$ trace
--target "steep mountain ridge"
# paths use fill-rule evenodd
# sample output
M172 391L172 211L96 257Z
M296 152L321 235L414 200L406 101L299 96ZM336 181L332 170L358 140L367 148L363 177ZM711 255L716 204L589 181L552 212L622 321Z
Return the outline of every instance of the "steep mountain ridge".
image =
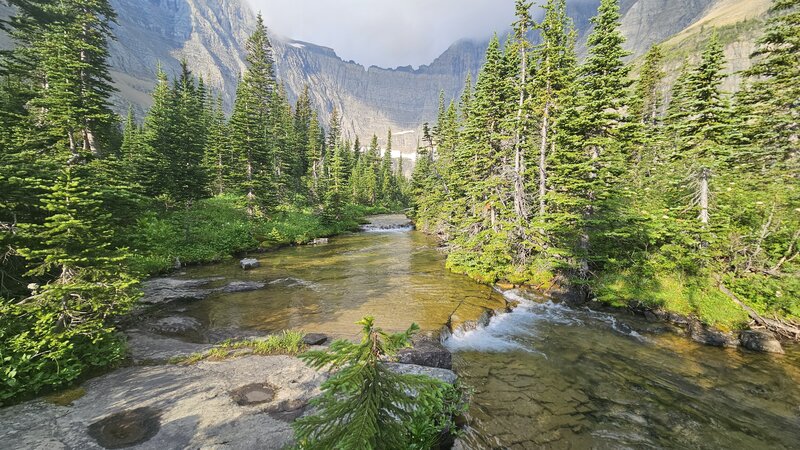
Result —
M334 106L344 113L344 133L351 138L358 136L365 142L374 132L384 142L387 129L394 130L394 148L409 152L416 148L422 122L435 120L440 90L448 100L460 96L467 72L475 76L480 68L488 41L459 40L430 64L418 68L402 67L391 69L364 66L351 61L343 61L332 49L273 35L278 74L292 99L308 84L325 121ZM110 0L119 17L114 30L117 39L110 44L112 73L119 92L114 99L117 110L123 111L132 103L140 115L149 106L158 63L169 74L176 74L184 57L195 74L202 75L210 87L223 97L226 108L231 109L238 78L245 67L244 45L255 24L255 13L241 0ZM642 55L652 44L665 41L669 51L668 68L675 72L690 48L693 53L702 45L712 26L726 27L725 49L730 61L729 74L747 67L758 27L737 27L739 23L751 24L766 14L770 0L621 0L622 30L627 38L626 46L634 58ZM599 0L571 2L568 8L579 34L579 54L585 54L585 38L591 28L589 20L595 13ZM732 76L725 87L732 89L739 80ZM0 16L9 9L0 3Z

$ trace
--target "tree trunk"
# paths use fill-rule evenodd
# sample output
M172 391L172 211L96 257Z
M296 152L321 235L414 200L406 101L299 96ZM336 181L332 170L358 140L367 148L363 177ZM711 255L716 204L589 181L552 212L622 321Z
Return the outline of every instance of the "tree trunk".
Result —
M700 172L699 200L700 208L700 215L699 217L704 228L709 222L709 169L703 167Z
M540 133L541 139L539 161L539 215L543 217L546 212L546 203L545 199L546 193L546 180L547 182L546 169L547 143L548 133L549 111L549 102L546 102L544 108Z
M525 134L523 119L523 113L527 80L527 55L525 42L523 42L520 49L521 57L520 84L520 93L519 97L515 131L515 158L514 181L514 205L518 222L526 219L527 214L525 202L524 175L524 148L522 140Z

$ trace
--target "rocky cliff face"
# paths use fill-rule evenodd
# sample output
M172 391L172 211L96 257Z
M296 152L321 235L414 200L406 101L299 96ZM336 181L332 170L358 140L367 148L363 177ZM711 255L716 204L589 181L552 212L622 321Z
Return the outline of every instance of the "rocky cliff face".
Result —
M411 152L416 148L422 123L436 119L439 92L443 91L448 100L459 96L467 73L477 75L488 42L458 41L429 65L414 69L407 67L388 69L364 66L340 59L332 49L272 35L280 79L285 83L292 99L308 84L325 121L334 105L344 114L344 131L351 139L358 135L364 143L375 133L384 143L387 130L393 129L395 149ZM185 58L194 72L203 76L209 85L223 96L226 107L231 108L238 76L245 67L243 46L255 23L254 13L240 0L110 0L120 17L114 31L117 38L111 45L113 77L119 92L113 101L120 112L132 103L140 113L149 106L158 63L170 74L178 73L180 59ZM731 58L730 71L738 70L747 66L758 27L750 26L728 29L733 24L751 24L765 13L770 0L621 0L622 26L632 58L640 56L653 44L667 40L670 51L669 69L675 69L687 51L696 52L712 27L726 27L726 54ZM569 10L579 32L579 53L585 54L584 40L591 27L588 19L595 13L599 0L570 2ZM0 15L8 11L0 4ZM736 83L734 77L727 87Z

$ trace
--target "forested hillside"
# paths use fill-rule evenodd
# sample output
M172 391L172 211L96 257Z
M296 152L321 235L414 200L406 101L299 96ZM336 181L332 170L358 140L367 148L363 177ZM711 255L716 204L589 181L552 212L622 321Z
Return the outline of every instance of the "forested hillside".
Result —
M602 0L588 40L588 58L581 64L575 54L576 33L563 0L548 0L541 23L531 21L530 2L518 1L513 37L503 48L496 37L487 49L486 62L474 86L448 105L442 98L438 122L427 129L413 178L414 212L419 227L442 238L449 248L448 267L487 283L502 281L548 289L555 283L582 286L588 295L618 305L641 305L697 316L709 325L739 329L752 320L784 333L783 324L763 318L800 320L800 146L798 123L800 88L800 1L776 0L739 92L735 96L721 89L726 62L717 32L709 26L699 62L685 62L674 88L666 93L664 53L658 45L651 48L634 77L626 59L617 0ZM541 42L534 45L526 38L532 26L541 30Z
M301 243L355 228L364 212L394 210L404 205L405 180L391 160L391 147L382 156L375 136L366 154L359 143L343 141L338 112L324 129L307 90L293 107L275 76L273 52L262 20L246 44L248 68L240 81L231 118L224 115L219 97L183 65L182 73L172 80L160 69L152 107L140 123L132 113L123 121L110 110L111 84L107 62L114 12L106 0L32 1L12 0L19 13L3 24L17 43L15 49L0 58L0 241L3 261L0 271L0 402L70 382L85 373L109 366L125 356L124 344L115 330L115 320L130 310L139 296L139 279L188 264L215 261L240 252Z

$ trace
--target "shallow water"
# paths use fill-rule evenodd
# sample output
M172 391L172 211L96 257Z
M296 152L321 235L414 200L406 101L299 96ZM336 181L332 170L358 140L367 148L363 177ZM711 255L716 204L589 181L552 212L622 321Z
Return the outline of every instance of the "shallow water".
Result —
M360 327L353 324L366 315L375 316L377 325L388 331L402 331L415 321L425 331L437 332L452 314L454 323L477 318L485 308L503 308L506 300L491 288L474 283L464 277L450 273L444 269L444 255L436 248L435 241L425 235L403 228L396 230L377 230L332 238L329 244L294 247L255 256L262 263L260 268L245 272L234 261L189 269L184 277L195 278L223 276L230 280L262 281L267 283L266 288L257 291L228 294L218 294L199 302L177 305L179 313L197 318L211 332L216 329L235 329L269 332L291 329L325 333L338 337L356 337Z
M454 323L478 318L484 307L503 308L507 300L522 302L514 312L494 318L487 328L458 334L446 344L455 352L454 365L464 384L474 390L465 439L466 448L680 448L735 449L800 448L800 349L791 347L783 357L703 346L631 316L598 312L545 302L526 292L512 291L502 294L444 270L444 256L430 237L403 229L390 231L371 228L371 232L335 237L327 245L294 247L257 256L263 266L245 273L233 262L187 270L186 277L224 276L229 280L263 281L268 287L254 292L214 295L206 300L172 307L203 322L206 340L217 330L233 329L266 332L293 329L327 333L339 337L356 337L359 328L353 323L369 313L386 330L400 330L417 321L424 330L437 331L452 314Z
M630 317L572 308L537 299L534 295L513 291L505 293L513 299L527 297L513 313L495 318L487 328L457 335L447 344L456 352L455 366L463 382L475 390L465 440L469 448L679 448L736 449L800 448L800 353L793 347L783 357L702 346L677 335L653 332L659 327Z

